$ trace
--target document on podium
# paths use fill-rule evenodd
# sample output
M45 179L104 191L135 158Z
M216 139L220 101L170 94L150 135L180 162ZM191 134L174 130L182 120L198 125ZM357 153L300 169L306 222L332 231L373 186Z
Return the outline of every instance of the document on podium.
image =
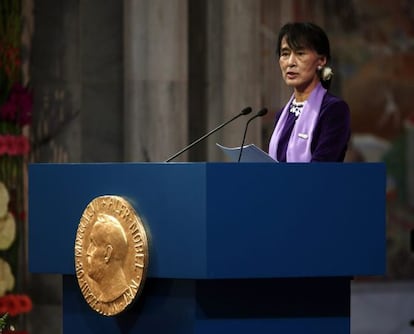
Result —
M242 155L240 161L241 162L271 162L276 163L278 162L271 157L265 152L253 144L249 144L244 146L243 147ZM226 147L217 143L215 144L225 153L227 157L231 159L232 161L237 162L239 158L241 147Z

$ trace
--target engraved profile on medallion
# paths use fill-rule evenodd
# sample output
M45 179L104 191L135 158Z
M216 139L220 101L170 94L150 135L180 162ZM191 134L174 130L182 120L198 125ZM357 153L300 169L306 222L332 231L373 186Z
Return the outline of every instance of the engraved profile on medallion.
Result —
M79 286L84 297L89 306L99 313L109 316L118 314L130 305L141 292L146 276L148 264L148 241L144 226L140 218L132 206L122 197L110 195L97 197L89 203L85 209L80 220L75 241L75 268Z
M116 218L106 214L99 214L96 221L93 225L90 235L90 242L87 251L87 262L88 266L87 273L90 278L96 282L96 290L99 290L96 294L98 301L107 302L113 301L125 292L129 288L123 268L125 259L128 251L128 244L126 236L122 226Z

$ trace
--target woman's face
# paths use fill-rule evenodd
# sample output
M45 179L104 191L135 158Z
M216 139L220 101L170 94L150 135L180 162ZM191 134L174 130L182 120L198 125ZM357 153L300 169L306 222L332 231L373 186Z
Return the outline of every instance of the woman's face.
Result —
M306 93L306 92L310 93L320 80L317 74L317 70L318 66L324 66L326 63L326 57L319 55L315 50L307 48L301 48L297 50L292 50L288 44L285 36L281 42L280 55L279 62L283 78L288 86L294 87L296 91Z

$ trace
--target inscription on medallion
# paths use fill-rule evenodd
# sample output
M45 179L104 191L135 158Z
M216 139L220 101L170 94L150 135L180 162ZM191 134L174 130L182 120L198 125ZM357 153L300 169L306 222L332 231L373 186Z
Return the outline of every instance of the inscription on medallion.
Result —
M108 195L98 197L91 201L84 210L78 226L75 243L75 267L78 284L85 299L89 306L97 312L107 316L115 315L121 312L132 303L141 291L145 280L148 263L148 240L144 226L140 218L132 206L123 197Z

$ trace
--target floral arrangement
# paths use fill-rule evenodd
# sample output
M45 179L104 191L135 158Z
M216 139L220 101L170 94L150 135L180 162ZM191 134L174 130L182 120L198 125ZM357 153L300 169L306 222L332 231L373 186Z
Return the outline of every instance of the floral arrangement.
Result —
M0 314L4 314L0 319L0 334L27 334L27 331L17 331L11 324L7 330L7 317L13 317L31 311L32 307L32 302L30 298L26 295L16 294L8 294L0 298Z
M25 180L28 155L30 151L29 128L31 123L32 107L33 102L31 88L24 83L22 69L22 44L21 40L23 23L22 14L22 0L0 0L0 7L0 333L27 333L23 331L18 331L11 324L18 324L18 316L29 312L32 308L32 301L28 295L17 292L23 289L26 266L25 254L26 206L26 187Z

